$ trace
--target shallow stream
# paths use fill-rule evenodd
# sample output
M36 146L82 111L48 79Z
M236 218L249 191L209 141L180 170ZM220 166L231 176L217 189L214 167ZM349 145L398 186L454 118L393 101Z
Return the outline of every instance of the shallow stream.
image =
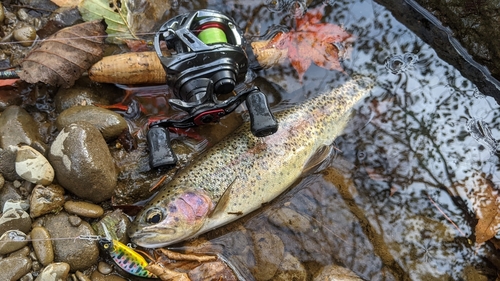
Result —
M334 144L339 151L329 167L298 182L292 190L274 203L239 223L205 236L214 244L220 246L232 262L244 273L257 275L256 261L246 257L243 245L250 233L271 233L283 241L285 254L293 255L307 271L308 278L313 278L323 266L337 264L347 267L366 280L495 280L498 272L498 253L492 243L475 243L476 213L474 207L482 201L496 200L499 179L498 138L499 108L494 99L485 95L470 81L466 79L453 67L439 58L434 50L398 21L383 7L372 1L338 1L328 1L322 21L340 25L355 36L351 54L341 62L346 72L331 71L313 66L306 72L301 83L292 67L288 63L256 73L281 89L281 104L289 104L311 97L325 89L339 86L347 75L363 75L372 77L377 81L374 90L357 108L345 132ZM290 24L294 12L285 1L277 0L265 6L259 1L210 1L204 8L216 9L235 17L248 36L261 36L274 26ZM283 262L281 254L274 262L271 256L264 258L267 266ZM289 218L290 228L283 228L279 217ZM180 11L191 8L189 3L180 2ZM483 197L492 187L494 198ZM313 7L323 4L315 2L306 4ZM294 216L288 217L292 209Z

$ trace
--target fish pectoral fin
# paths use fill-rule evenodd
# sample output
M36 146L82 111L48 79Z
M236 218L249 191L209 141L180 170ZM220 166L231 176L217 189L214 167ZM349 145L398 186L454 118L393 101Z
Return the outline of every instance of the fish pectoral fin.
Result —
M218 215L222 214L226 210L229 203L230 196L231 190L234 185L235 181L236 182L237 176L228 186L217 203L215 207L212 212L207 216L210 218L214 218Z
M308 160L304 166L302 172L302 177L306 176L323 169L323 165L328 163L331 158L332 154L333 147L330 145L324 145L320 147L316 150L316 151Z

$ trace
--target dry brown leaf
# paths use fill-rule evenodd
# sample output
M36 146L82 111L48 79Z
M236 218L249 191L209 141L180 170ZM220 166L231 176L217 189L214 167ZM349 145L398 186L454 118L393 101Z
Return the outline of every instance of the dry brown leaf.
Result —
M157 263L152 262L145 269L149 271L160 278L161 280L166 281L191 281L188 276L187 273L180 273L166 268Z
M33 83L42 82L50 85L68 87L72 86L76 80L96 62L102 58L103 54L103 44L106 36L104 24L99 21L92 21L72 26L61 30L46 39L28 54L21 64L22 71L19 73L19 77L23 80L29 83Z
M473 204L478 222L475 228L476 238L476 243L483 243L493 238L500 229L500 203L498 199L498 191L494 189L494 185L490 180L483 177L475 177L475 183L479 189L471 195L475 198L474 203Z

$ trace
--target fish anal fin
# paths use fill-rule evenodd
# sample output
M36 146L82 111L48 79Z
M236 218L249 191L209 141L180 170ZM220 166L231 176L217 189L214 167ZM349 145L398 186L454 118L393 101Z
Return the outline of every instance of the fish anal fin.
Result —
M320 147L319 147L312 156L311 156L303 167L302 176L306 176L318 171L319 171L325 168L325 167L330 161L333 154L332 152L333 148L332 145L324 145Z

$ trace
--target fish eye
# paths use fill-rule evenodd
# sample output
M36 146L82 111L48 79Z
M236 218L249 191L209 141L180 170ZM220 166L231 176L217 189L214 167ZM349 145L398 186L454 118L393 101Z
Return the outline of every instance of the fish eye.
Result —
M157 209L153 209L149 211L148 211L146 215L146 222L151 224L155 224L160 222L163 218L163 214L161 210Z

